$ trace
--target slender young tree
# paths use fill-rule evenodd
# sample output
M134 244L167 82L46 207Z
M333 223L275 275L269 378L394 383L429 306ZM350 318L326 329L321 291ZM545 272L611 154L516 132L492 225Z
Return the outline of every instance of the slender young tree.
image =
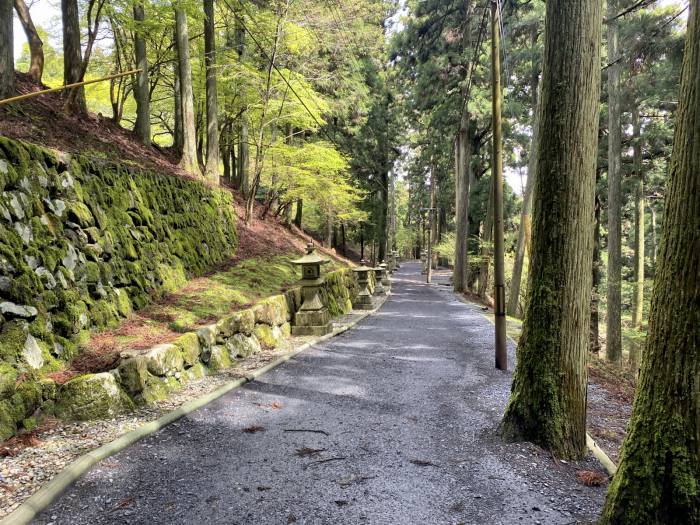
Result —
M197 157L196 130L194 103L187 21L187 16L183 6L177 4L175 9L176 19L176 43L178 58L178 63L180 94L182 117L182 126L183 144L180 167L186 171L197 175L201 175Z
M14 0L15 10L21 23L28 42L30 53L30 64L28 74L35 82L40 83L42 78L44 65L43 43L35 27L31 17L29 9L24 0Z
M467 291L468 275L468 240L469 222L468 213L470 186L471 162L471 154L469 140L469 118L466 114L461 124L460 129L455 141L455 220L456 224L455 247L455 258L453 280L453 287L455 292L463 292Z
M205 51L206 83L206 109L207 125L206 129L207 147L205 170L205 177L211 184L219 185L219 142L217 88L215 25L214 0L204 0L204 29Z
M700 197L700 43L700 0L691 0L672 155L666 194L666 204L649 318L649 328L640 376L627 436L623 444L619 468L610 486L601 521L605 524L700 524Z
M5 0L0 3L0 99L10 97L14 92L14 57L13 34L13 26L12 5L9 1Z
M134 128L139 139L145 146L150 146L151 142L150 109L150 90L148 64L143 24L145 16L144 0L138 0L134 3L133 10L133 16L136 23L136 28L134 32L134 47L136 67L142 70L137 74L134 89L137 106L137 116Z
M608 234L607 249L608 253L607 282L606 354L609 361L619 361L622 352L621 329L621 162L621 100L620 77L621 66L619 58L618 21L619 0L608 0L607 16L608 76L607 80L608 94Z
M249 131L249 120L246 108L242 108L240 115L237 166L238 179L240 182L240 190L245 199L248 197L250 190L250 160ZM247 55L245 30L240 22L237 20L236 34L238 58L241 63L245 61Z
M635 282L632 324L635 329L641 328L643 314L645 267L645 211L644 178L642 158L642 143L639 107L635 104L632 110L633 142L633 160L635 184L635 220L634 255Z
M601 0L548 0L546 7L542 85L542 102L533 203L533 226L528 299L511 395L501 426L504 438L531 441L550 450L559 457L581 458L585 451L586 394L587 384L586 360L587 356L592 271L595 165L596 160L600 74Z

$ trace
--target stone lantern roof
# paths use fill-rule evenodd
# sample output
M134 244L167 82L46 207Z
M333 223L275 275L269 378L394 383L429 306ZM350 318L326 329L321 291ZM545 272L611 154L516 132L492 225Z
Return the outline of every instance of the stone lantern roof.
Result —
M292 264L301 265L320 265L329 263L331 259L318 255L316 252L313 243L308 243L306 249L307 251L305 255L298 259L290 261Z

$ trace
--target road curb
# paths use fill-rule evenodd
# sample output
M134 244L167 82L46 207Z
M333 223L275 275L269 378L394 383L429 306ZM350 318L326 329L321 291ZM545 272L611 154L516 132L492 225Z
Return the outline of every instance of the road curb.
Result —
M587 431L586 433L586 445L588 449L601 464L610 477L613 477L617 471L617 467L607 454L597 445L595 441ZM475 306L480 306L476 303L471 302L467 299L454 291L451 293L456 296L458 300L465 304ZM494 321L482 311L481 315L493 325ZM507 335L507 337L517 348L517 342Z
M236 379L209 393L185 403L178 408L115 439L77 458L61 471L50 481L0 521L0 525L26 525L50 505L56 498L93 466L97 463L121 451L134 443L152 435L172 423L221 397L227 393L253 381L311 347L343 333L350 329L369 316L379 311L389 297L390 291L374 310L365 312L348 323L336 328L330 333L312 340L258 369L240 378Z

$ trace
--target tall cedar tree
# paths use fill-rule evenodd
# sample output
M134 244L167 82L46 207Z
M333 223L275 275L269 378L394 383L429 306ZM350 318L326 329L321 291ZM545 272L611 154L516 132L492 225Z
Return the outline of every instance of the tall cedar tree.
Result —
M142 70L137 75L134 90L137 106L137 116L134 128L139 139L145 146L150 146L151 142L150 111L150 93L149 78L147 54L143 23L145 19L144 0L138 0L134 3L133 10L133 15L136 26L134 33L134 47L136 67Z
M0 99L10 97L14 91L14 61L13 28L12 3L8 1L4 1L0 3Z
M190 173L201 175L197 157L196 132L195 123L194 100L187 21L187 14L182 6L177 6L175 10L176 18L176 43L178 59L178 66L180 93L180 102L182 118L181 122L183 142L181 159L179 164L181 168Z
M81 77L82 67L81 37L79 19L78 3L77 0L61 0L63 36L64 80L64 84L69 84L79 82ZM83 113L87 112L87 107L85 97L84 87L80 86L71 90L64 91L64 95L70 103L69 110Z
M214 185L219 185L219 142L217 88L216 54L214 0L204 0L204 12L205 16L204 23L206 83L207 151L205 170L205 178Z
M559 457L581 458L585 450L588 326L590 311L591 271L593 243L594 191L600 82L601 0L549 0L546 7L545 42L542 82L542 104L533 205L533 223L529 295L510 400L500 428L507 439L531 441L550 450Z
M666 195L666 204L649 320L649 330L639 383L628 433L622 448L620 465L609 489L602 519L603 524L700 524L700 133L700 0L691 0L672 157Z
M618 39L618 21L617 17L619 4L619 0L608 0L608 26L607 30L608 48L608 127L608 252L607 279L607 317L606 326L607 356L610 361L620 360L622 350L621 333L621 211L622 204L621 197L621 102L619 46Z

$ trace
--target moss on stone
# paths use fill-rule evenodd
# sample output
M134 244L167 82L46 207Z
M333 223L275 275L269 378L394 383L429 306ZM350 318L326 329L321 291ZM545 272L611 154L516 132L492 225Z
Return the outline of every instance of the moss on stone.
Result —
M60 390L56 407L56 413L61 419L76 420L91 420L112 417L132 408L133 404L126 394L120 389L112 373L100 373L98 374L89 374L72 379L63 385Z
M216 345L211 348L208 363L209 368L213 371L220 371L231 367L231 357L227 348L221 345Z
M188 367L194 366L199 360L201 350L198 335L192 331L179 337L173 342L180 350L184 361L184 365Z

